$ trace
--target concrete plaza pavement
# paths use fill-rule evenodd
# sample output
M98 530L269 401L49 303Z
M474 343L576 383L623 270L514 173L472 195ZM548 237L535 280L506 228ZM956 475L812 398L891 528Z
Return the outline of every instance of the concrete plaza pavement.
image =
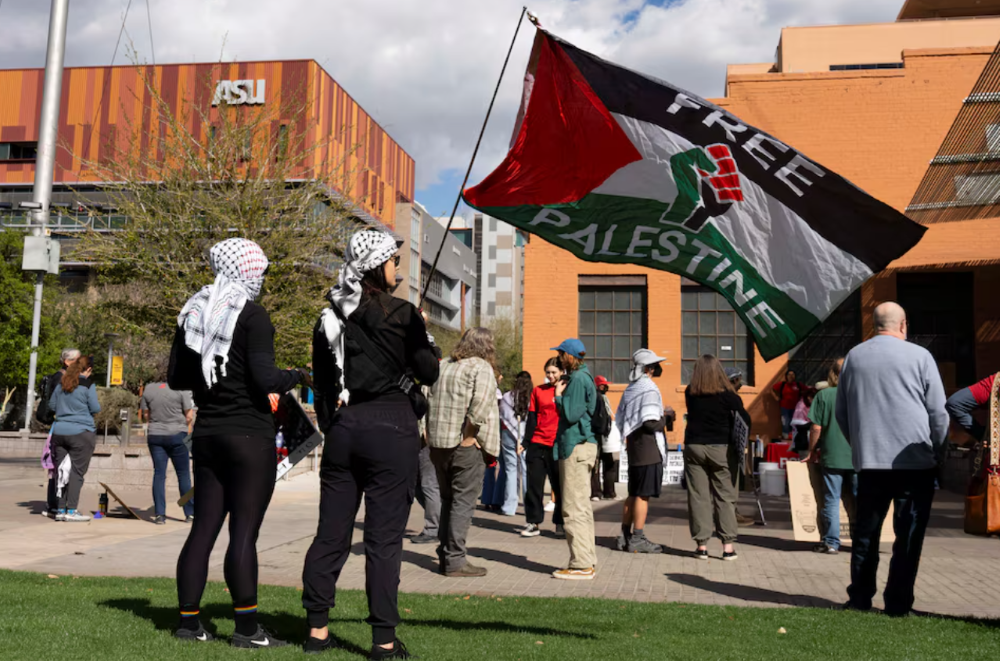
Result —
M435 546L405 543L400 590L411 592L476 594L503 596L591 597L744 606L806 606L831 607L844 603L849 579L849 551L829 557L811 552L812 544L793 541L787 498L768 498L764 504L769 526L741 528L737 562L722 562L719 542L712 541L709 562L694 560L687 525L685 492L673 486L651 504L647 536L666 547L663 555L633 555L613 550L613 540L619 529L620 502L594 502L598 548L597 579L585 582L559 581L549 575L569 559L565 541L554 537L552 524L545 522L542 536L526 540L515 533L523 524L523 516L506 517L478 510L468 539L471 559L490 570L486 578L450 579L438 574ZM65 575L173 576L177 557L189 531L170 492L167 526L116 516L83 524L57 523L39 515L45 499L45 473L33 462L0 462L0 568ZM1000 616L1000 546L995 538L970 537L962 532L962 499L941 491L936 499L916 588L917 610L950 615ZM312 473L279 483L258 540L261 583L300 587L303 559L314 534L318 513L318 477ZM363 508L356 527L352 552L340 579L340 587L364 589ZM148 491L124 490L120 495L144 517L150 517L152 498ZM222 566L227 540L224 530L211 560L210 578L223 581ZM86 487L80 509L97 510L98 490ZM422 526L422 509L415 503L410 516L410 529L416 533ZM888 547L883 543L879 575L883 587L888 567ZM741 512L755 511L753 500L741 495Z

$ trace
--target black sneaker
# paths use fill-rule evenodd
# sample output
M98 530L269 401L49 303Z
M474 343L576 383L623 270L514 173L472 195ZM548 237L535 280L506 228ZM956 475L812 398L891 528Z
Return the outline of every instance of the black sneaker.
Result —
M158 515L154 516L153 521L156 525L165 525L166 523L166 519L165 515Z
M185 519L185 523L190 524L194 523L194 516L192 515L188 515Z
M415 659L420 657L411 654L407 651L405 645L398 639L396 639L392 648L386 649L378 645L373 645L369 658L370 661L380 661L388 659Z
M326 638L321 640L310 635L307 639L302 650L307 654L317 654L334 649L338 649L340 646L335 640L332 635L328 634Z
M722 556L722 560L727 561L734 561L738 559L738 554L735 550L731 552L724 552Z
M694 558L701 560L708 560L709 556L707 548L705 549L696 549L694 552Z
M242 635L238 633L234 633L232 639L232 646L238 648L250 648L248 649L281 647L288 646L287 642L279 639L258 624L257 632L251 636Z
M193 642L206 642L214 640L214 636L205 630L204 626L200 622L197 630L193 630L184 628L177 629L174 634L175 637L181 640Z
M438 542L438 538L433 536L421 533L410 538L410 542L414 544L428 544Z
M820 554L835 555L839 554L839 550L828 545L824 543L814 545L813 551Z

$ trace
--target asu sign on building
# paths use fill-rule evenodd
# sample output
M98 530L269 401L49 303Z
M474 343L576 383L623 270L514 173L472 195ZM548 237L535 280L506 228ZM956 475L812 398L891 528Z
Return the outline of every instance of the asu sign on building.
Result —
M212 102L213 108L223 102L229 105L257 105L265 103L266 79L258 80L224 80L218 82Z

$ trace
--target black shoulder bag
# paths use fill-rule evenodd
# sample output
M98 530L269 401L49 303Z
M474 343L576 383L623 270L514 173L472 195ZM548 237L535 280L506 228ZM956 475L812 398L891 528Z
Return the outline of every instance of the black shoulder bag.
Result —
M414 412L418 420L424 417L428 410L428 403L419 386L395 365L386 355L384 351L368 338L364 332L350 333L351 325L336 306L332 306L335 313L344 324L345 331L359 344L364 352L389 381L396 384L408 397ZM346 369L346 355L345 357L345 371Z

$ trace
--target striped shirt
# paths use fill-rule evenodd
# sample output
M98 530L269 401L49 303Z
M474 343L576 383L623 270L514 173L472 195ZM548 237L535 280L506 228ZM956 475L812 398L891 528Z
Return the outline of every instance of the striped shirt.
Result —
M496 376L490 364L481 358L474 357L456 361L448 359L441 362L439 378L430 391L427 421L428 445L434 448L449 449L459 446L463 439L463 428L466 420L480 428L476 437L483 450L492 456L498 456L500 451L500 426Z

